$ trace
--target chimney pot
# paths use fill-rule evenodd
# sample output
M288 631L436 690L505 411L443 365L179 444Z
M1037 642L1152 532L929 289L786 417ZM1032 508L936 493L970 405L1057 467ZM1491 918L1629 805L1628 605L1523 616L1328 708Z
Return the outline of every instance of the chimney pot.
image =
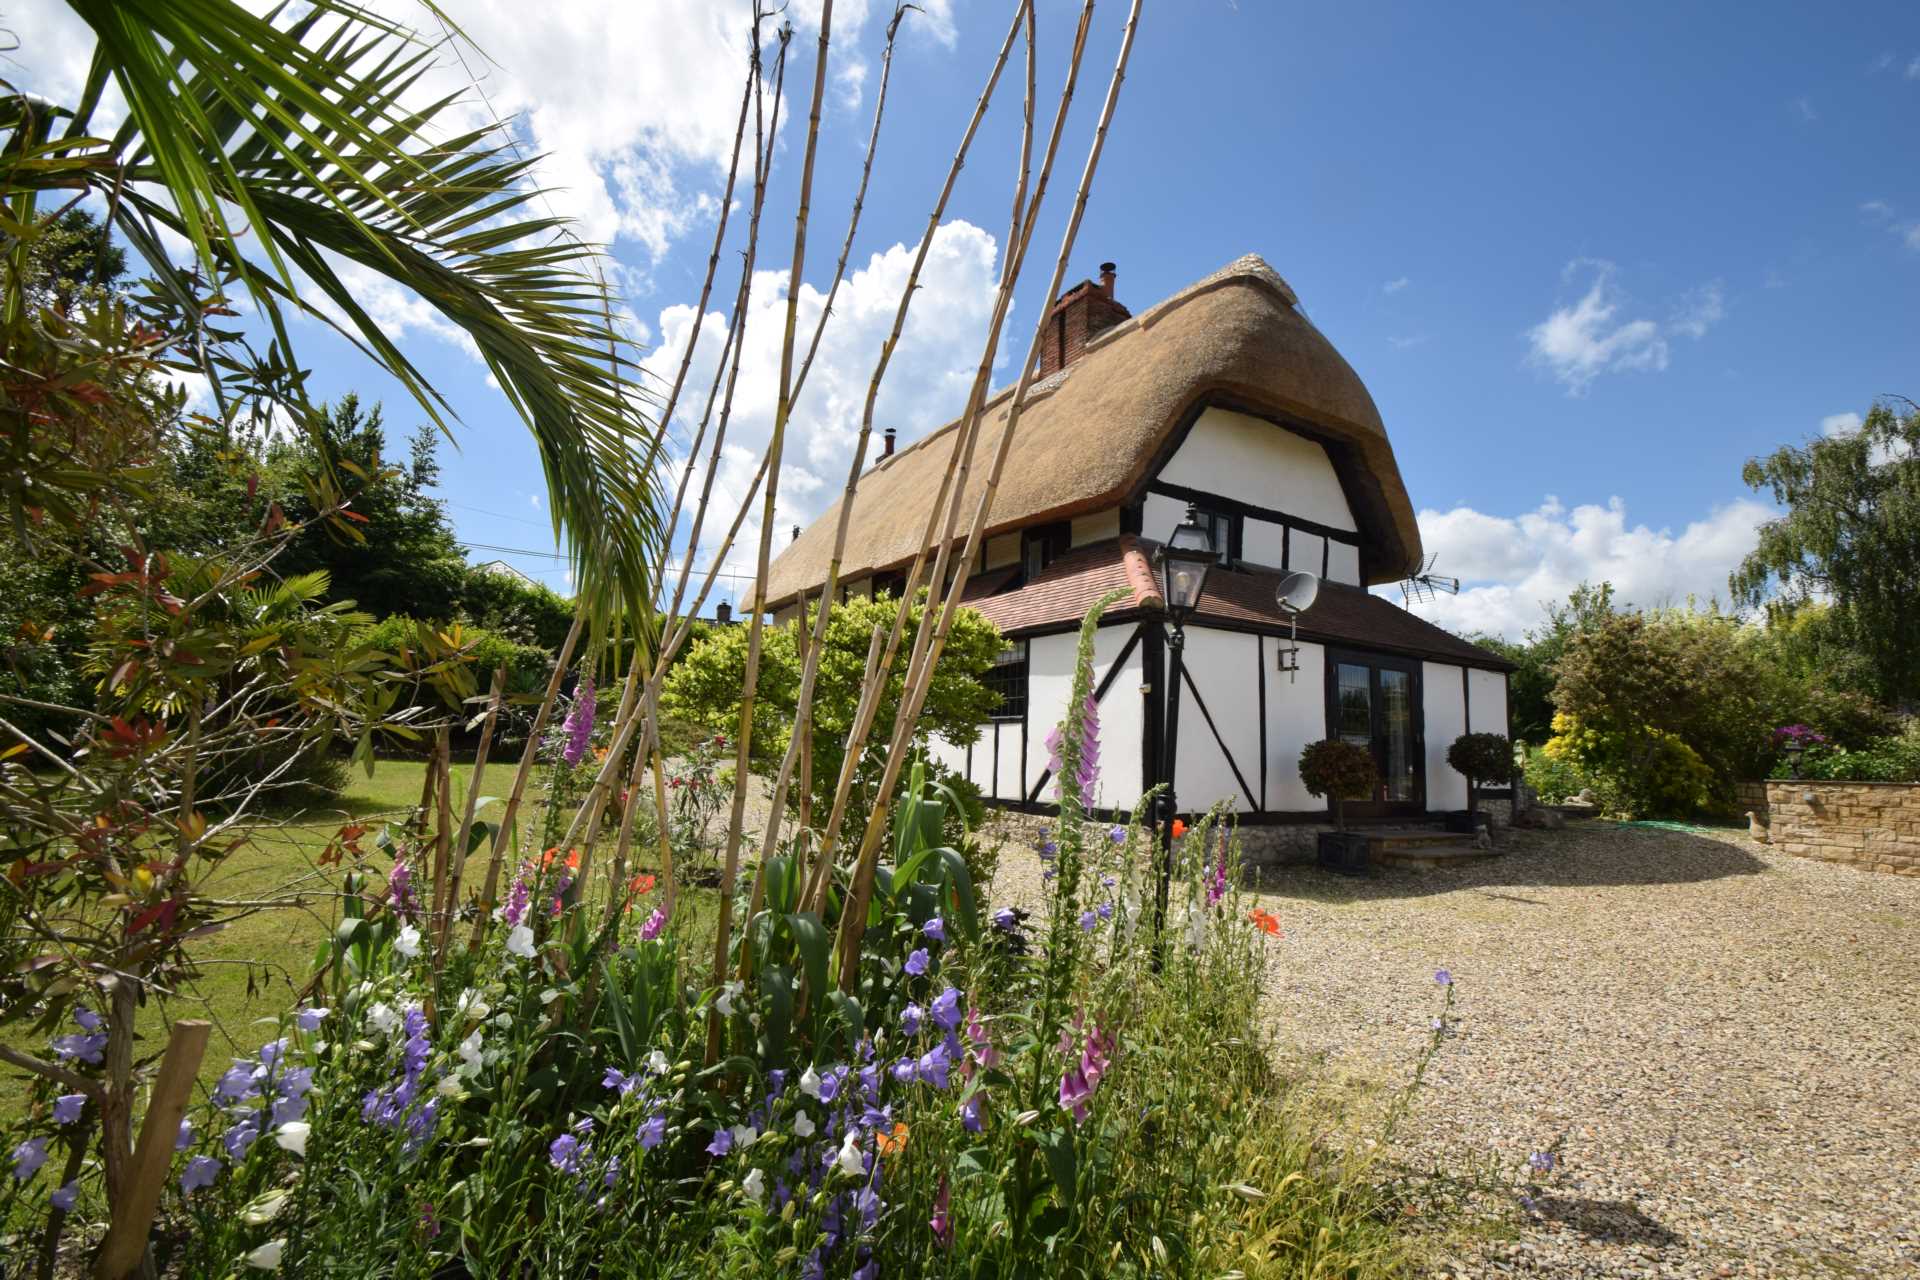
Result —
M715 611L716 621L722 624L729 624L732 619L732 607L729 602L722 601L716 607Z
M881 457L884 458L893 456L896 446L896 428L889 427L883 431L883 446Z
M801 526L795 525L791 529L791 537L793 541L797 541L801 534L802 530Z
M1107 298L1113 298L1117 267L1115 262L1108 261L1100 264L1100 281L1102 291Z

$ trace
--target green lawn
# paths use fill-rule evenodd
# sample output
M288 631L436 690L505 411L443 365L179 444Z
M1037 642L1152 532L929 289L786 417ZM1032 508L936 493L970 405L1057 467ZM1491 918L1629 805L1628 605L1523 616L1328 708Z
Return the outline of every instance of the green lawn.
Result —
M319 866L318 859L344 823L356 822L369 828L361 841L369 865L382 872L392 864L375 850L373 838L384 820L400 817L419 802L426 772L422 761L382 761L371 778L357 769L343 792L326 803L278 815L253 828L248 839L205 884L207 894L229 901L251 901L298 891L297 902L251 914L190 945L200 977L171 1000L151 1002L141 1016L139 1057L156 1052L172 1019L200 1017L214 1023L214 1033L201 1074L209 1082L227 1069L231 1058L252 1052L273 1035L275 1018L290 1007L307 980L318 945L329 936L338 919L342 866ZM27 1087L23 1074L0 1067L0 1115L9 1114L22 1103ZM505 797L516 760L490 765L483 781L483 794ZM483 883L488 855L484 848L468 862L462 897L471 897ZM530 829L537 816L535 776L520 819L522 851L531 848ZM453 764L455 822L462 811L471 765ZM682 894L683 905L698 915L707 914L709 893ZM604 835L595 863L611 855L614 831ZM33 1052L44 1052L45 1045L21 1036L16 1042ZM641 851L637 863L650 866L654 860ZM499 804L480 816L499 818Z

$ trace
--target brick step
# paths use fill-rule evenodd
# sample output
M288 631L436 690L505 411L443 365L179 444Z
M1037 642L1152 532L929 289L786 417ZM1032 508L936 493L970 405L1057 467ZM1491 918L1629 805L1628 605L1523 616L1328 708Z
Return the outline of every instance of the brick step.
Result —
M1471 845L1472 837L1463 833L1424 828L1420 829L1395 829L1377 832L1369 835L1369 850L1377 856L1386 851L1409 850L1432 846L1449 846L1463 843Z
M1379 865L1423 869L1462 864L1497 857L1501 851L1497 849L1479 849L1464 837L1456 836L1452 844L1426 843L1410 848L1372 849L1372 860Z

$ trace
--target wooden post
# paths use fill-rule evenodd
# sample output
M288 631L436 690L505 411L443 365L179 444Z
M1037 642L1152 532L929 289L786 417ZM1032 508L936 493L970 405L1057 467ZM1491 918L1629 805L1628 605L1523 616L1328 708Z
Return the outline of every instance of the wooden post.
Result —
M118 1280L152 1272L147 1252L150 1229L171 1164L178 1134L210 1035L211 1024L203 1020L179 1020L172 1025L168 1047L154 1084L131 1167L118 1202L112 1206L112 1222L93 1269L96 1280Z

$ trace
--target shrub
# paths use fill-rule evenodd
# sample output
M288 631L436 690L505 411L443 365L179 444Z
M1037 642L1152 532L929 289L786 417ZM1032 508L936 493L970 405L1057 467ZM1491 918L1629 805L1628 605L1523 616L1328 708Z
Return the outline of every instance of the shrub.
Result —
M1800 760L1797 776L1806 779L1893 782L1920 782L1920 720L1914 720L1902 733L1873 739L1857 749L1826 743L1809 744ZM1784 779L1796 776L1794 769L1784 757L1773 769L1771 777Z
M1562 711L1554 717L1555 736L1546 743L1541 752L1552 759L1574 764L1600 783L1596 788L1608 808L1637 817L1689 817L1710 803L1716 778L1710 768L1678 735L1642 725L1637 732L1601 731Z
M1378 771L1372 753L1363 747L1337 739L1324 739L1309 744L1302 752L1299 765L1302 781L1311 795L1328 797L1333 803L1336 828L1344 830L1343 802L1349 799L1360 799L1371 795L1378 784Z
M1514 773L1513 748L1505 735L1489 733L1467 733L1457 737L1447 750L1447 764L1467 778L1470 809L1475 807L1476 789L1479 784L1490 783L1504 785L1510 781Z

